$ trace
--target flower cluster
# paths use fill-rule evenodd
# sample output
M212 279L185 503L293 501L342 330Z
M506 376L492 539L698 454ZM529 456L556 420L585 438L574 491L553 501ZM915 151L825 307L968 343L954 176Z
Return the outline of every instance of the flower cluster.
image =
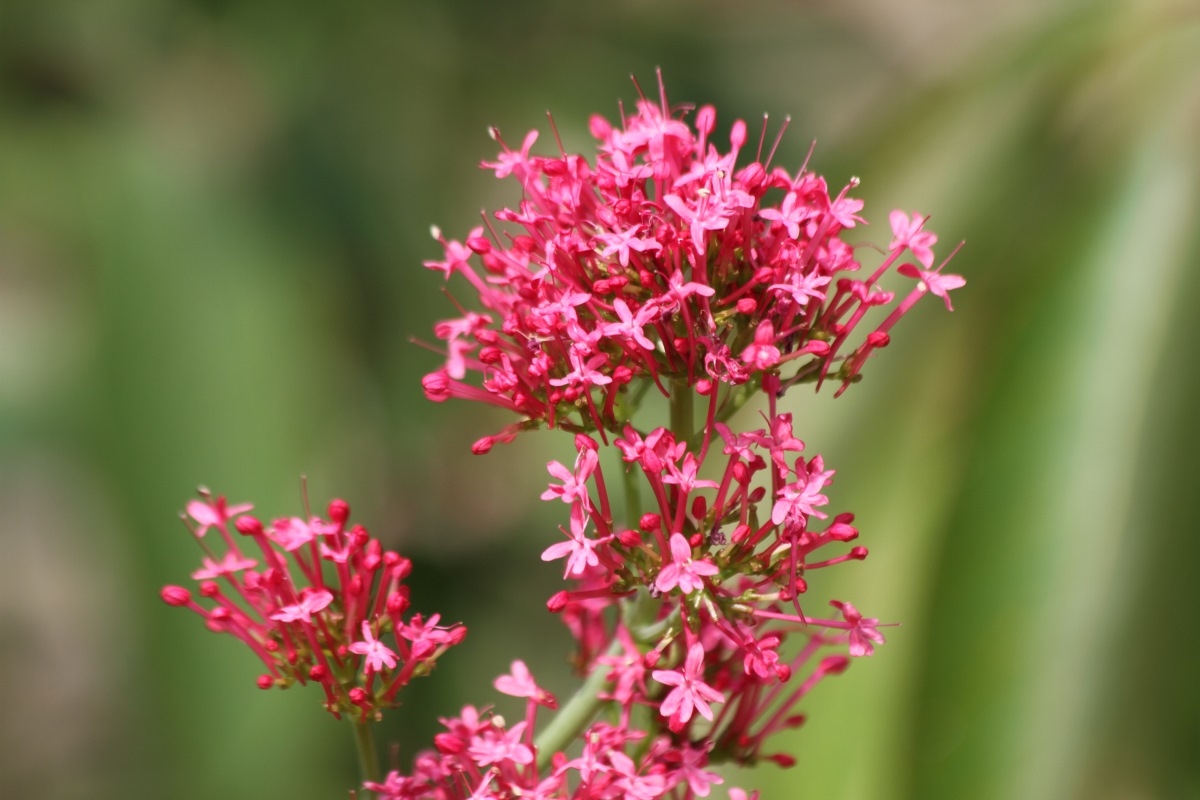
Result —
M523 662L515 661L512 674L496 679L496 689L506 694L527 699L526 719L509 727L502 717L467 706L457 718L440 720L447 730L435 737L436 750L418 756L411 776L392 771L384 782L369 782L364 785L385 800L426 797L630 798L652 800L677 790L701 797L709 796L712 786L724 783L720 776L707 770L708 756L704 746L675 747L665 736L648 741L646 731L601 722L590 726L583 734L581 752L573 759L559 751L543 758L532 733L538 705L555 708L555 699L537 685ZM734 788L731 796L745 800L745 794Z
M921 215L891 212L891 237L881 262L861 279L858 251L842 234L864 222L854 180L834 195L806 166L792 175L758 152L744 167L737 164L748 143L745 123L735 121L726 153L714 146L715 112L707 105L694 114L668 106L661 84L657 103L643 98L619 126L594 116L590 129L600 144L593 163L577 154L534 155L535 131L514 151L493 131L503 151L482 167L519 181L523 199L457 242L435 232L445 258L425 265L467 280L482 307L436 326L447 361L422 381L430 400L470 399L509 409L521 419L474 443L476 454L543 424L575 433L575 462L548 464L552 480L541 498L570 507L564 538L546 547L542 560L563 562L568 587L547 602L573 632L584 687L541 734L534 736L534 699L527 719L515 726L467 707L406 777L398 773L371 787L390 798L640 798L707 796L717 778L705 769L710 762L794 761L764 749L771 735L804 722L795 707L816 685L883 641L877 619L864 617L851 603L833 600L830 618L805 614L799 604L814 570L867 557L850 514L828 515L825 491L833 476L820 455L808 456L779 400L795 384L836 381L838 395L858 379L869 356L889 343L892 328L927 292L943 299L966 281L933 265L936 240ZM638 407L655 391L669 400L670 425L651 429L637 425ZM729 426L735 412L756 397L762 399L761 424L738 432ZM892 267L917 283L900 296L884 290L878 281ZM626 492L623 505L610 497L614 476ZM580 739L584 755L571 759L566 748Z
M964 284L963 278L933 269L936 235L924 230L925 217L893 211L887 257L864 280L848 277L861 268L856 251L841 235L861 222L862 201L847 196L857 178L831 198L824 179L802 168L795 174L758 159L739 169L735 164L748 139L745 122L734 122L727 154L714 147L715 111L707 105L696 113L694 130L671 113L664 96L659 104L642 99L620 129L598 115L590 123L600 148L593 167L582 155L534 156L530 152L538 133L531 132L515 152L492 130L503 149L496 161L481 165L520 182L523 199L517 208L497 211L494 218L518 227L501 233L486 219L460 243L433 231L444 248L444 260L424 262L427 267L467 279L485 310L440 323L434 331L448 353L444 368L423 378L426 395L435 402L455 397L487 402L517 412L523 420L475 443L477 453L541 423L570 430L620 431L642 394L653 387L667 396L678 384L709 398L709 418L729 415L749 398L762 375L780 376L780 392L798 382L837 379L841 390L857 379L868 356L889 343L891 327L928 291L949 302L948 291ZM863 319L872 308L893 306L895 295L879 287L878 280L907 251L920 265L908 263L896 270L918 282L880 323L865 327ZM854 347L849 341L864 328L869 328ZM772 195L783 195L778 207L767 203ZM480 375L478 384L464 380L470 372Z
M202 499L189 502L184 520L206 553L201 568L192 574L206 605L201 605L185 587L165 586L160 595L168 605L186 607L203 617L209 630L231 634L250 647L268 671L257 679L260 689L315 682L325 690L325 707L337 717L353 712L358 720L377 719L381 709L398 705L397 694L414 677L427 675L447 648L462 641L467 631L463 626L439 626L440 615L403 617L409 606L409 590L402 583L412 570L411 561L385 549L360 524L347 528L350 509L344 501L334 499L327 507L328 520L313 516L275 519L268 527L248 513L250 504L231 505L201 489ZM219 556L205 535L214 528L219 532L224 552ZM262 563L248 555L231 531L236 531L261 557Z

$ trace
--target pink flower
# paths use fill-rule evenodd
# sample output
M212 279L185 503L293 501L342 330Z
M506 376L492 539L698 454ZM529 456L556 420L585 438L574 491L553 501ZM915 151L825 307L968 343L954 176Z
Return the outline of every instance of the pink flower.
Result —
M725 229L729 222L729 217L719 203L715 202L711 197L703 195L697 198L695 206L689 207L680 196L669 194L662 199L681 219L688 223L691 233L691 238L697 254L703 259L705 252L705 237L708 231Z
M682 534L675 533L671 536L670 545L673 561L662 568L655 583L655 588L662 593L668 592L678 586L685 595L704 587L703 577L717 575L720 570L715 564L705 559L694 560L690 557L692 549L687 540Z
M218 562L206 557L202 559L203 568L192 573L191 577L195 580L206 580L252 568L257 565L257 561L244 557L232 550L226 552L225 556Z
M715 773L704 770L708 760L707 752L703 749L695 747L685 747L678 752L681 762L675 777L687 783L692 793L699 797L706 797L710 795L712 785L718 785L724 782L722 778Z
M788 295L797 306L804 307L811 298L822 302L826 296L822 288L830 282L830 277L813 272L806 274L795 271L790 274L788 283L773 284L768 287L770 291Z
M474 761L480 766L509 762L519 765L530 764L533 760L533 754L529 747L520 741L526 726L526 722L520 722L507 731L486 729L472 739L468 752Z
M921 231L928 217L919 216L915 211L911 219L901 210L893 210L888 217L893 233L893 237L889 245L889 250L907 247L916 259L927 268L931 267L934 259L932 248L937 241L936 233Z
M584 386L593 385L602 386L611 383L611 378L596 369L608 362L608 356L600 352L585 359L573 348L568 356L573 369L564 377L550 380L550 384L554 386Z
M764 219L781 223L786 227L789 236L793 239L800 239L800 224L813 216L813 209L806 204L801 203L796 192L792 191L786 195L779 209L768 208L760 211L760 216Z
M586 505L590 505L587 483L598 463L598 456L593 450L585 449L577 458L576 468L573 472L558 461L548 462L547 470L555 478L562 481L562 485L550 484L541 496L541 500L551 500L558 497L567 503L581 502Z
M642 253L661 250L662 244L651 238L640 238L636 235L643 229L643 225L637 224L622 232L599 234L596 239L607 246L599 252L602 257L610 257L614 252L618 254L619 262L623 267L628 267L630 249Z
M207 496L205 501L195 500L190 501L186 507L187 512L197 523L196 535L202 538L210 527L221 527L232 518L249 511L254 507L250 504L242 504L227 506L225 496L219 496L215 498ZM207 490L201 489L202 493L207 494Z
M612 539L611 535L601 540L588 539L585 534L587 519L584 503L580 502L572 506L571 521L571 532L568 541L556 543L545 549L541 555L541 561L552 561L568 556L568 562L564 572L564 579L571 576L583 579L588 568L598 566L600 562L594 550L599 545Z
M839 609L849 626L849 636L850 640L849 651L852 656L859 657L872 655L874 651L873 643L882 644L885 640L878 630L879 620L872 618L864 618L852 604L833 600L830 604Z
M672 730L678 730L690 720L694 710L707 720L712 721L714 716L709 703L716 702L724 702L725 696L702 681L704 662L704 651L699 642L694 642L689 649L684 668L680 670L655 670L652 674L653 678L663 684L675 687L662 702L659 709L662 716L669 717Z
M271 615L271 619L284 622L293 622L298 621L309 622L312 616L327 607L333 601L333 595L327 590L313 590L309 589L304 592L300 601L294 604L282 606L278 612Z
M934 271L920 270L913 265L906 263L897 268L897 272L908 277L919 279L918 290L922 292L928 291L944 300L948 310L953 311L948 291L964 286L966 282L961 275L944 275Z
M661 774L651 773L639 776L633 760L618 750L610 750L607 756L614 773L620 776L615 784L621 793L619 796L625 800L655 800L664 796L666 787L666 780Z
M764 370L770 369L779 363L781 358L780 350L774 345L775 335L774 328L770 320L764 320L756 327L753 343L746 347L742 355L742 360L753 369Z
M511 174L516 174L518 178L523 180L531 173L533 165L529 156L530 151L538 136L538 130L529 131L523 141L520 151L510 151L500 138L498 129L490 128L489 133L493 139L501 144L503 151L499 154L497 162L481 162L480 167L494 170L496 178L504 178Z
M548 692L537 685L532 675L523 661L517 660L512 662L510 674L498 677L493 684L497 691L513 697L532 699L537 703L553 709L557 706L555 698Z
M828 515L816 510L817 506L828 505L828 497L819 492L827 484L834 471L823 471L823 458L818 455L813 458L805 469L802 458L797 460L797 475L800 480L782 487L772 511L772 522L777 525L787 522L793 525L803 525L810 515L824 520Z
M654 343L645 336L643 328L652 321L657 311L652 302L640 307L635 316L623 299L618 298L613 301L613 307L620 321L606 324L602 330L602 336L615 336L634 341L646 350L655 350Z
M366 669L372 672L378 672L385 668L394 669L397 663L396 654L373 635L369 623L364 620L362 626L363 641L353 643L348 647L351 652L364 656Z

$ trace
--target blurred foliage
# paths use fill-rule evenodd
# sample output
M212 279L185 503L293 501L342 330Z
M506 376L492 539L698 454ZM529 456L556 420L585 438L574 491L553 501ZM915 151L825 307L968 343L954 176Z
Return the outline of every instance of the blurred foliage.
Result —
M411 342L451 308L421 260L438 255L427 226L460 236L479 209L513 202L512 191L475 167L495 152L483 129L496 123L514 142L550 108L569 148L587 147L587 114L609 113L661 64L674 100L715 103L720 118L794 115L777 160L796 166L815 137L814 166L835 184L860 174L874 237L890 207L929 211L944 244L968 240L953 269L969 276L951 317L933 303L906 321L864 382L843 398L793 397L800 434L839 471L833 504L856 512L873 557L832 587L872 614L904 622L881 651L812 698L809 724L789 742L801 766L743 777L770 798L1120 798L1200 796L1200 647L1182 624L1196 608L1200 543L1189 513L1196 481L1199 322L1185 305L1200 289L1200 8L1188 0L990 4L931 0L729 4L625 0L609 4L10 0L0 5L0 479L5 554L0 560L0 793L7 797L341 797L355 779L350 739L301 692L260 694L251 657L157 602L157 587L190 572L198 555L174 516L200 481L271 516L298 511L302 473L315 502L344 495L360 521L416 559L415 606L465 621L472 633L387 732L405 765L445 712L495 700L489 681L514 658L526 658L555 690L569 691L565 637L542 607L558 574L535 558L560 519L536 500L544 462L565 448L553 435L532 436L478 459L466 447L498 424L470 408L426 404L418 380L438 359Z

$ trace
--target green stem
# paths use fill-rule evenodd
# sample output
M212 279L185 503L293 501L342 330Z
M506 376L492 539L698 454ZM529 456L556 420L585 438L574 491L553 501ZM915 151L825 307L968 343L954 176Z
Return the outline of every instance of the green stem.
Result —
M641 509L640 494L638 482L639 471L631 465L623 473L623 481L626 500L626 519L630 528L637 529L641 518Z
M586 729L605 701L600 699L599 694L606 684L610 670L605 664L595 663L592 671L568 702L560 708L551 723L538 734L534 743L537 754L537 767L539 772L549 766L555 753L562 751ZM606 656L619 655L624 648L619 640L614 640L606 652Z
M370 721L364 719L352 722L358 756L360 771L364 781L377 782L382 782L382 773L377 749L375 744Z
M692 444L691 440L695 432L695 428L693 416L693 394L685 380L677 380L672 382L672 387L670 401L670 427L677 441L686 442L690 450Z
M589 726L602 706L607 702L598 696L608 682L609 668L596 661L591 672L569 701L561 707L555 717L535 739L534 743L537 753L537 767L539 771L548 767L555 753L563 751L572 742ZM636 638L653 620L659 604L644 590L640 590L633 599L621 601L622 622ZM625 651L620 639L614 639L604 656L619 656Z

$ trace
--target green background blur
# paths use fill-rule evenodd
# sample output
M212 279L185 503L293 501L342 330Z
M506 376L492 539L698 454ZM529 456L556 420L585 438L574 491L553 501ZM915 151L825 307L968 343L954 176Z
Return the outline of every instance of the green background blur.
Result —
M1200 5L1166 0L1085 3L850 0L804 3L697 2L487 3L0 0L0 796L16 798L341 798L356 779L349 731L319 710L312 692L259 693L253 656L156 599L160 584L184 580L201 555L175 517L200 482L269 516L298 513L302 473L316 502L343 495L373 533L415 559L414 607L465 622L471 632L386 729L403 763L460 704L496 702L490 679L523 657L554 691L568 692L567 638L542 606L561 573L537 560L563 515L538 499L547 459L564 457L570 438L538 433L477 459L466 448L506 420L465 405L426 403L418 379L440 359L408 341L453 311L423 259L441 257L429 224L460 238L485 208L514 203L514 189L475 166L496 153L484 127L495 123L514 144L551 109L569 148L588 148L587 116L632 100L631 71L647 86L661 65L672 100L716 104L720 132L736 117L793 119L776 161L795 169L815 138L813 167L837 187L858 174L874 240L885 241L890 208L930 212L944 251L967 240L951 269L969 277L951 316L929 299L895 331L893 344L845 397L789 395L799 434L838 471L833 508L855 511L873 557L827 576L819 589L893 621L888 645L816 693L807 726L786 743L801 765L729 778L776 798L1200 798L1200 641L1195 632L1200 540L1192 511L1197 493L1200 206Z

